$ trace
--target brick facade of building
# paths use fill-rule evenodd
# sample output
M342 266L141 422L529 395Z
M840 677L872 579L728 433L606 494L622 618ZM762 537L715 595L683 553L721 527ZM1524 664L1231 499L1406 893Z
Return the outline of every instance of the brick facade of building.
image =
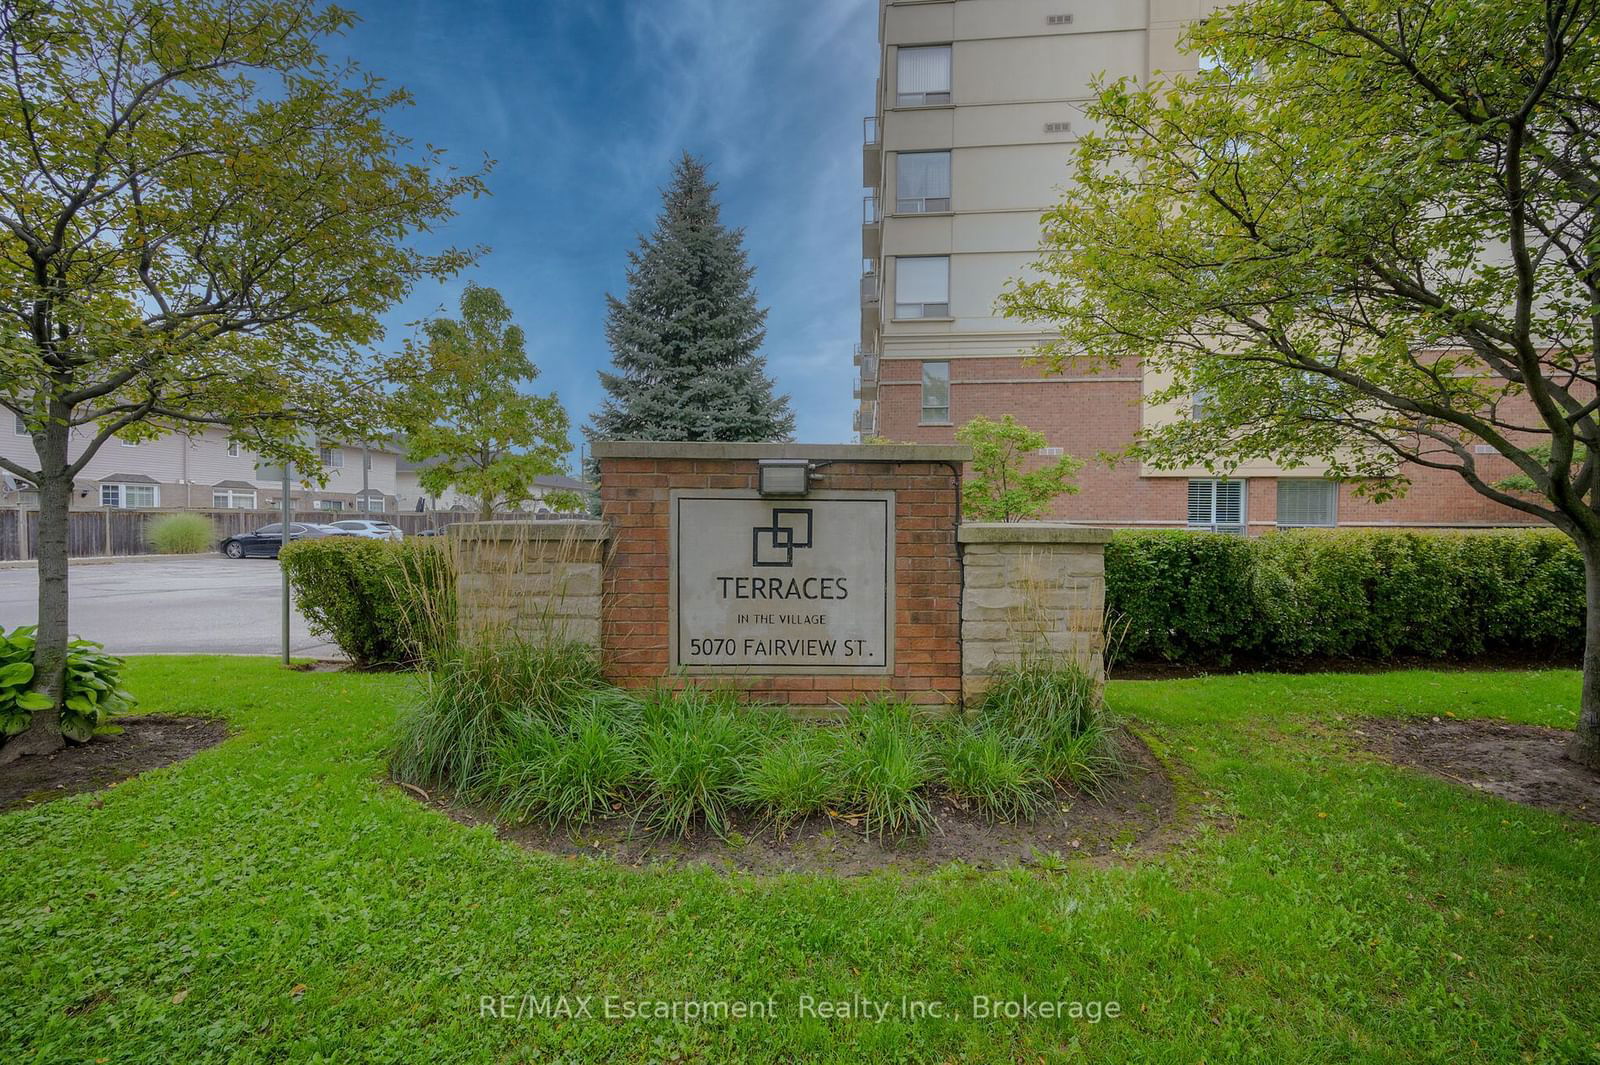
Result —
M1010 412L1022 423L1045 434L1049 446L1086 461L1076 480L1080 492L1057 499L1050 516L1071 522L1118 527L1185 527L1188 476L1147 472L1132 458L1110 465L1098 457L1127 448L1138 432L1144 407L1144 382L1137 368L1108 369L1098 373L1070 365L1062 375L1050 375L1024 357L950 359L950 424L931 425L920 422L922 361L902 358L882 360L878 390L878 434L889 441L922 444L952 444L956 427L978 415L998 418ZM1407 471L1412 483L1406 495L1380 504L1359 496L1350 482L1338 486L1337 525L1343 527L1488 527L1537 525L1533 517L1482 497L1454 473L1414 466ZM1277 526L1277 475L1235 474L1246 483L1248 524L1254 534ZM1491 480L1515 473L1512 463L1493 454L1477 456L1486 476Z

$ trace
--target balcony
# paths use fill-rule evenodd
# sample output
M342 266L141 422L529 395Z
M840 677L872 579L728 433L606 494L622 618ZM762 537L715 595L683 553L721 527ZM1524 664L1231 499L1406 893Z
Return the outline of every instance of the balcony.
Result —
M864 118L863 137L863 186L876 189L882 182L882 151L878 117L868 115Z
M875 307L880 303L881 291L875 260L864 258L860 286L861 303L863 307Z
M857 344L852 363L861 369L855 385L855 395L857 399L874 399L877 393L879 374L879 355L871 350L865 350Z
M875 405L856 409L853 415L853 430L862 437L872 436L876 433L875 416Z
M862 239L862 254L864 258L876 260L881 254L882 242L882 222L877 195L873 194L864 197L863 204Z

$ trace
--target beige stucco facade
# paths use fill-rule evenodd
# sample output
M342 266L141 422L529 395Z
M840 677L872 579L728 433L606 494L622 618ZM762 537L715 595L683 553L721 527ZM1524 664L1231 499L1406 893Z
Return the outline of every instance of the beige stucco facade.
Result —
M882 0L879 11L880 64L876 113L868 120L863 175L870 194L863 225L860 436L876 435L878 360L1015 357L1048 336L996 312L996 300L1011 279L1028 276L1039 246L1042 213L1067 194L1069 153L1087 125L1083 109L1097 76L1147 78L1155 72L1193 69L1193 61L1176 48L1183 24L1214 6L1197 0L1114 0L1087 6L1051 0ZM948 259L948 301L943 313L903 315L902 261L913 256ZM948 152L948 209L904 209L901 160L909 154ZM948 94L914 100L903 93L901 50L948 48Z
M1088 5L1063 0L880 0L877 26L880 48L875 110L864 123L861 322L856 393L857 436L920 444L950 443L957 427L975 416L1011 414L1048 437L1043 459L1066 453L1088 461L1078 477L1081 492L1056 501L1053 517L1108 526L1187 526L1242 533L1299 525L1490 527L1531 523L1532 518L1480 497L1450 472L1416 468L1408 498L1380 505L1360 495L1353 484L1328 481L1322 464L1287 470L1269 461L1248 462L1223 479L1203 468L1155 469L1127 459L1111 466L1096 457L1122 451L1148 426L1182 416L1182 402L1154 405L1148 399L1167 384L1134 364L1111 368L1068 364L1050 375L1026 358L1051 335L997 312L997 300L1011 281L1032 276L1046 210L1071 196L1071 153L1088 128L1085 110L1098 78L1147 81L1198 69L1198 59L1178 48L1186 26L1221 6L1216 0L1110 0ZM1490 478L1512 473L1509 461L1489 454L1479 461Z
M72 504L75 509L95 509L105 506L133 509L264 509L280 505L281 481L264 477L259 457L246 446L230 442L223 430L198 429L134 443L113 439L104 443L77 478ZM329 441L322 446L322 478L293 485L292 500L297 509L386 512L395 509L398 452L382 446L363 447ZM28 469L38 467L32 440L7 411L7 422L0 433L0 455ZM35 495L13 478L0 485L0 505L36 505ZM86 431L77 432L69 448L69 458L77 459L93 437ZM370 464L363 482L363 460Z

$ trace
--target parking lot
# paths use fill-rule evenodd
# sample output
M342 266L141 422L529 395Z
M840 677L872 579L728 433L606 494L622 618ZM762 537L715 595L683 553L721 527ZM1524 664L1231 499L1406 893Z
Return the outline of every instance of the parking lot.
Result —
M74 634L103 643L110 652L121 654L178 653L276 654L281 652L280 569L276 559L228 560L220 557L136 558L110 561L88 560L73 563L70 575L70 623ZM37 570L32 565L0 569L0 627L8 628L36 621ZM291 653L301 657L340 657L337 648L312 636L297 610L291 620Z

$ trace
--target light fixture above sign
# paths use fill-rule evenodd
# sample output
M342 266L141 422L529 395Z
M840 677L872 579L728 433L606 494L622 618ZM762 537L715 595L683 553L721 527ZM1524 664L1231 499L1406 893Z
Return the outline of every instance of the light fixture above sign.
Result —
M797 497L806 495L809 489L811 463L807 459L765 458L758 460L758 490L761 496Z

